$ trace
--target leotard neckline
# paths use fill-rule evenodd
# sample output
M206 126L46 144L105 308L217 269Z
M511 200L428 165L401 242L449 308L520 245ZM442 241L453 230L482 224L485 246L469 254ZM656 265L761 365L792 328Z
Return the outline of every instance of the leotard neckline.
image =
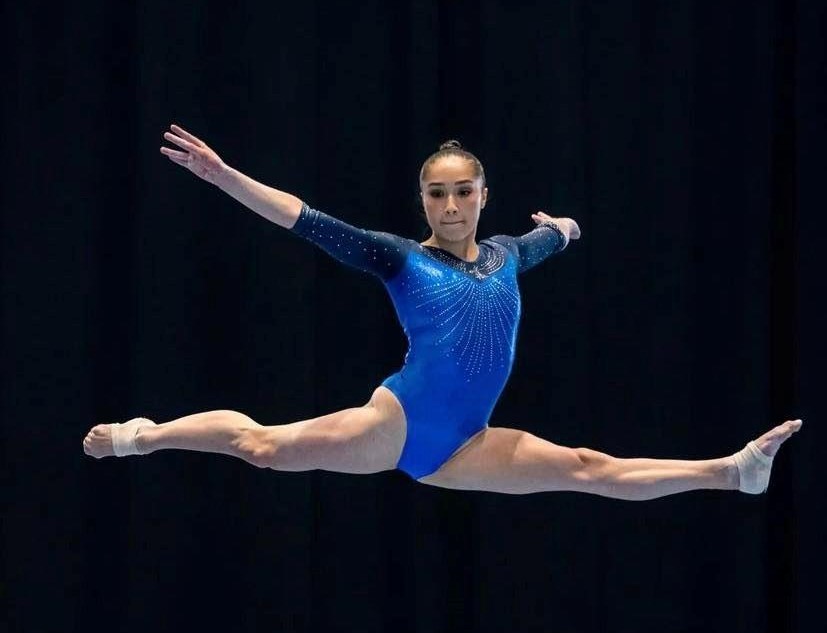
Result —
M430 258L481 281L498 270L505 264L506 258L504 249L496 247L487 240L477 243L479 252L477 258L472 261L467 261L442 248L428 245L420 244L425 254Z
M432 251L436 251L441 254L445 255L455 260L459 263L470 265L474 265L480 263L483 254L479 244L477 242L478 250L478 256L473 260L465 260L455 255L449 251L436 246L428 245L420 243L421 246Z

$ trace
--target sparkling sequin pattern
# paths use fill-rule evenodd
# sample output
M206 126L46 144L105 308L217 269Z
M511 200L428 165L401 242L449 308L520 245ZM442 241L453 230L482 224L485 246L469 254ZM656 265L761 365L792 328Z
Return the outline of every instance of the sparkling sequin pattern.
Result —
M426 247L424 257L418 253L409 255L415 264L412 268L418 273L398 282L410 297L413 307L412 314L427 323L406 323L411 334L430 329L438 335L428 342L439 350L441 354L462 369L466 383L482 372L503 370L507 373L510 368L520 310L520 298L515 284L492 274L502 270L506 262L507 251L503 246L484 243L480 245L480 256L476 262L466 262L438 249Z
M402 368L381 383L396 395L406 414L407 438L398 467L417 479L435 470L471 435L485 426L504 387L513 364L521 308L517 276L567 245L565 235L552 223L545 224L520 237L496 236L479 242L479 257L473 262L464 261L445 251L389 234L359 229L305 206L293 230L348 265L374 274L382 278L410 344Z
M403 239L392 234L356 228L342 221L310 207L304 204L299 217L291 231L312 242L343 263L363 271L372 273L384 279L394 275L400 269L409 248Z
M431 256L449 266L470 275L479 280L483 279L500 269L505 262L505 251L498 249L491 249L484 254L481 252L479 258L474 262L468 262L458 258L450 253L441 249L434 247L426 246L424 247Z

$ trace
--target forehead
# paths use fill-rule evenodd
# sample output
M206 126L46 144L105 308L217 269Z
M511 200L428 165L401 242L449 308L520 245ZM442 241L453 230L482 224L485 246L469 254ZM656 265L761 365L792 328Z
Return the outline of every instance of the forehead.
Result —
M465 180L475 180L478 178L474 170L474 166L472 162L459 156L445 156L437 160L426 168L423 182L427 185L431 183L441 183L445 185L453 185L455 182Z

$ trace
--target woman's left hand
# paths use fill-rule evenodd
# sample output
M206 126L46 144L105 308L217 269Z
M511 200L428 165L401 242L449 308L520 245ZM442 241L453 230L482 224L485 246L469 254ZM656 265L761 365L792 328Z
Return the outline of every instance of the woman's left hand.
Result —
M542 212L538 212L531 215L532 218L538 225L544 222L550 221L556 223L563 232L567 235L569 239L580 239L580 229L577 223L572 218L558 218L552 217Z

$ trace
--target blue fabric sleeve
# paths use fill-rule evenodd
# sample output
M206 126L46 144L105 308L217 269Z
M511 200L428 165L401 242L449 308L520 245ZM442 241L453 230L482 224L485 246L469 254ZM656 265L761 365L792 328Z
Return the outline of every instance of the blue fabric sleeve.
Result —
M523 273L541 262L551 255L561 251L568 245L568 239L554 222L544 222L527 234L517 237L498 235L489 239L505 246L519 261L519 273Z
M304 203L297 222L290 230L318 246L337 260L356 269L374 274L384 280L388 280L397 274L403 266L410 248L408 241L393 234L359 229L311 207Z

